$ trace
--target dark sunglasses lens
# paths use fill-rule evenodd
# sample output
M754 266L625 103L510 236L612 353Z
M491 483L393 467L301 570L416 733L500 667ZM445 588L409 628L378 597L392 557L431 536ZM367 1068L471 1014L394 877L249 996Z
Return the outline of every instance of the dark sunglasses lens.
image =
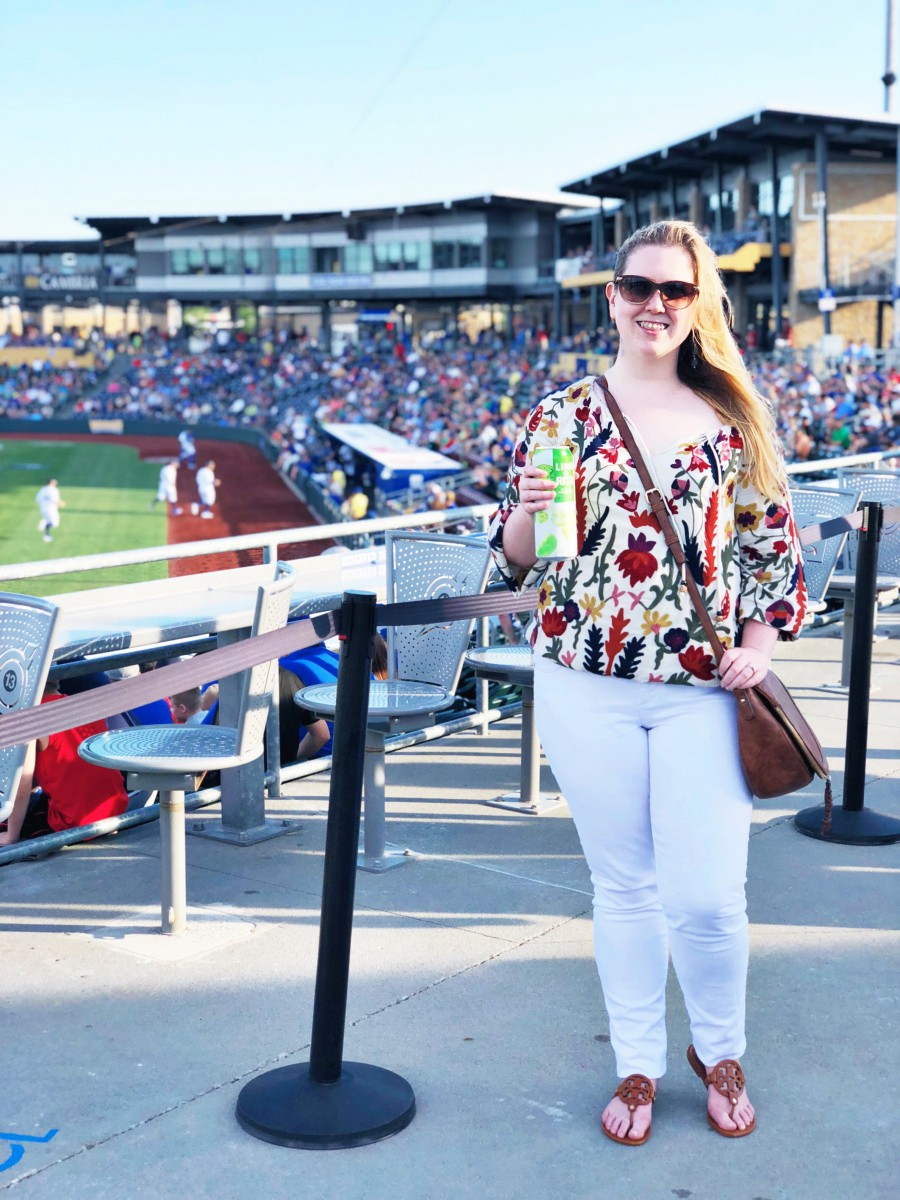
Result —
M694 297L695 293L694 285L678 281L672 281L662 285L660 289L664 301L672 307L678 308L683 307L690 303Z
M647 301L655 289L655 285L648 279L638 276L621 276L618 282L618 290L627 303L641 304Z

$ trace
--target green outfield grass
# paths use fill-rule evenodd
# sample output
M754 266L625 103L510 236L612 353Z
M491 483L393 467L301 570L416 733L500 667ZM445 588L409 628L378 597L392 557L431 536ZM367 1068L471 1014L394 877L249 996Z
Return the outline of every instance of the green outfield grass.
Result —
M152 514L148 508L158 485L159 464L142 462L136 449L104 441L82 442L28 441L0 437L0 564L7 565L167 544L166 507L160 503ZM168 565L164 562L0 583L0 589L38 596L168 576ZM57 479L64 505L60 512L61 526L53 532L53 543L45 543L39 530L39 511L34 499L40 487L51 477Z

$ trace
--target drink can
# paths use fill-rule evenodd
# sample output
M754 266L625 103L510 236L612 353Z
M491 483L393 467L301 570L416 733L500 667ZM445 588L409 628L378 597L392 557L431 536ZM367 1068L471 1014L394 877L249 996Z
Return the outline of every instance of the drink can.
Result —
M531 461L533 465L547 472L548 477L556 484L553 499L549 507L534 514L536 555L540 558L562 559L576 557L578 553L576 514L574 454L567 446L557 447L538 447L531 453Z

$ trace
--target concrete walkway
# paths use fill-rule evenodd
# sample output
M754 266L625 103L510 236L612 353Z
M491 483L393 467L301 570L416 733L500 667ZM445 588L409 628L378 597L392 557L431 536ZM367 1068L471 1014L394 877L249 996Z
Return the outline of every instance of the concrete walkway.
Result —
M539 818L497 810L479 802L516 785L519 725L509 721L484 736L463 735L388 758L389 840L415 851L410 864L380 876L359 873L345 1057L399 1071L414 1086L419 1112L407 1130L376 1145L327 1153L284 1149L255 1140L235 1123L234 1106L241 1085L264 1070L308 1058L328 777L297 782L269 815L303 819L300 831L246 849L188 838L190 931L182 940L158 936L159 830L151 825L40 860L0 868L0 996L3 1008L0 1188L26 1200L292 1199L477 1200L671 1200L894 1200L900 1193L896 1124L900 1103L897 1015L900 974L900 845L864 849L825 844L798 835L789 820L797 808L819 801L821 790L759 805L753 823L749 892L752 933L747 1074L759 1115L759 1131L745 1141L725 1141L706 1128L704 1092L683 1057L690 1033L677 984L670 980L670 1054L649 1144L636 1150L615 1146L598 1133L598 1115L615 1084L606 1018L593 965L588 877L566 807ZM875 646L866 806L900 817L900 613L878 617L887 637ZM846 699L817 686L840 677L840 638L825 629L779 651L780 669L827 745L841 796Z

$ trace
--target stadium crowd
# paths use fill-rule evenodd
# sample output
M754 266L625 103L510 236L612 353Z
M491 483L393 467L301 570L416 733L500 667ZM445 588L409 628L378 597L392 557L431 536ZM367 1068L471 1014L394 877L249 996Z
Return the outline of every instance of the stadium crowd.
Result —
M461 462L469 490L491 499L498 495L520 423L530 407L560 383L553 369L558 350L615 354L615 331L598 330L595 336L552 346L541 336L508 344L489 332L477 342L447 340L419 348L381 332L332 354L303 336L221 332L200 349L183 338L169 338L150 331L139 343L120 347L120 368L99 386L97 371L31 366L0 368L0 410L9 416L64 415L152 417L187 425L203 422L255 428L272 439L279 451L278 467L291 478L311 474L340 503L357 484L372 498L372 479L360 473L349 451L342 455L320 428L322 422L370 422ZM747 347L748 362L760 392L772 403L788 460L806 460L889 447L900 442L900 371L880 369L869 345L850 343L842 357L816 374L799 354L759 355ZM456 498L434 489L418 505L443 508Z
M20 335L9 331L0 333L0 416L15 419L43 419L67 414L75 403L93 393L99 386L116 353L116 347L95 330L86 336L77 330L60 330L46 335L33 326L27 326ZM92 364L53 361L53 353L60 350L72 351L68 358L88 354L93 360ZM23 350L36 352L23 362L19 354L3 355L6 350L14 352Z
M41 359L30 363L18 365L0 363L0 416L15 419L46 419L66 412L94 390L100 382L104 368L67 366L59 367Z

